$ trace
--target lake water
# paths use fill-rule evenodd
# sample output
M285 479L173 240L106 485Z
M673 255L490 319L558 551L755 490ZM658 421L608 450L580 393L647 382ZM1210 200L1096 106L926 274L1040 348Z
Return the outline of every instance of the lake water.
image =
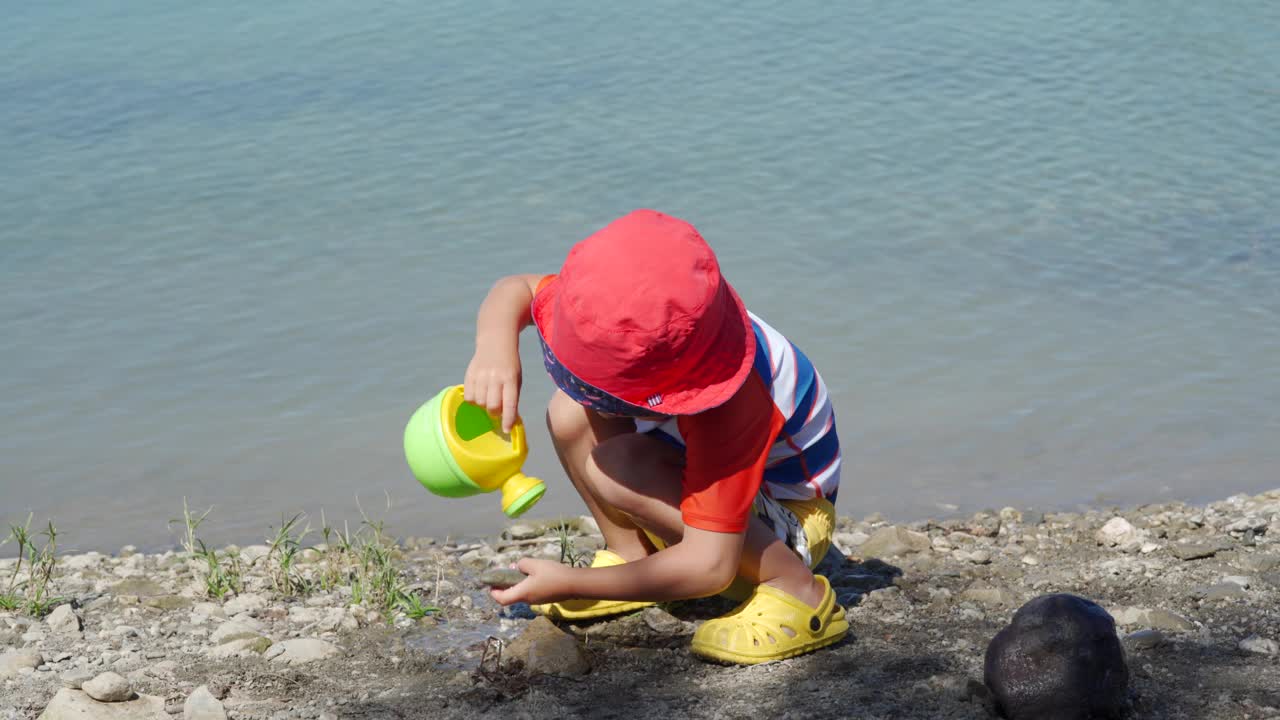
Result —
M1010 505L1056 508L1177 498L1199 500L1280 486L1280 2L994 0L987 3L655 2L625 7L587 2L394 2L0 2L0 462L0 521L53 517L72 548L163 547L183 503L215 508L202 529L208 539L253 542L284 513L358 519L355 499L403 535L481 534L502 526L497 497L440 500L416 486L401 458L402 425L418 404L461 377L471 352L474 311L491 282L503 273L555 271L569 245L632 207L656 207L697 223L750 307L806 349L833 390L847 462L838 510L908 519ZM530 469L550 482L536 517L583 512L555 462L540 416L552 388L526 335L524 411L533 429Z

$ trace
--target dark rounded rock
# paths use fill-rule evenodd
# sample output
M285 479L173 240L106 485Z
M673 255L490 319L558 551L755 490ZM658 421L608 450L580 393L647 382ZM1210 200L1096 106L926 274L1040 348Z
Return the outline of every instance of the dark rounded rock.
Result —
M1116 632L1114 620L1102 607L1086 599L1068 594L1050 594L1033 599L1018 609L1010 624L993 637L985 656L984 681L994 696L999 713L1010 720L1112 720L1124 717L1128 707L1128 671L1122 646Z

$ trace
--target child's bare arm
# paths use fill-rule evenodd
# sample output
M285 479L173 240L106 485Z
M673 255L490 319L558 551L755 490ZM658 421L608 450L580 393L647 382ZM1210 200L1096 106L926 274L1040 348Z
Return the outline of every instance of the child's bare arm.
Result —
M540 275L513 275L498 279L479 308L476 327L476 350L466 372L464 382L464 397L467 401L484 406L492 413L501 413L504 431L509 431L516 420L521 382L521 372L518 335L530 322L530 306Z
M572 598L664 601L708 596L721 591L731 583L737 572L746 533L720 533L686 527L682 542L640 560L606 568L571 568L552 561L524 559L517 566L530 577L511 588L491 591L495 600L504 605L515 602L544 603Z

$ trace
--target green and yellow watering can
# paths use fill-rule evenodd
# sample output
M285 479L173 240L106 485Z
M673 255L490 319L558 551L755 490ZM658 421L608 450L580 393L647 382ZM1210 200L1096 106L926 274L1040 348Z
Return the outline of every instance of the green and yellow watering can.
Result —
M517 517L534 505L546 491L542 480L524 475L521 470L528 451L523 424L517 419L509 434L503 433L500 420L490 415L486 409L463 400L463 385L447 387L419 408L407 423L404 436L405 455L412 473L429 491L440 496L454 498L501 490L503 512L510 517Z

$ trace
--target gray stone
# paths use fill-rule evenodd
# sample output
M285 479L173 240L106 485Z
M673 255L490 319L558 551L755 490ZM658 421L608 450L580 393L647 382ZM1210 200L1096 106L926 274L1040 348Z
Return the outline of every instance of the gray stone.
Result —
M192 599L182 596L169 594L152 597L144 598L141 601L145 606L164 611L169 611L193 607L194 603Z
M684 634L685 627L683 622L659 607L648 607L641 613L643 620L648 627L655 632L666 635L677 635Z
M217 604L206 602L195 603L192 609L193 614L209 618L226 618L227 614L223 608Z
M235 657L249 657L255 654L264 654L272 645L272 641L265 637L255 636L232 640L212 647L206 651L206 655L211 658L220 659Z
M211 635L210 640L216 644L220 644L239 639L261 636L265 629L260 623L246 619L238 619L224 622L215 629Z
M969 562L980 565L985 565L990 563L992 559L992 556L990 552L984 549L971 551L966 558Z
M1207 587L1199 588L1192 592L1194 596L1201 598L1206 601L1217 601L1227 599L1241 598L1247 596L1246 590L1238 584L1231 582L1224 582Z
M338 656L341 652L338 647L324 640L309 638L302 638L283 641L275 646L283 650L272 657L272 661L292 665L301 664L319 661Z
M1131 546L1139 547L1145 538L1145 533L1135 527L1128 521L1121 517L1113 517L1095 533L1095 537L1099 544L1110 547L1115 546L1126 548Z
M1275 655L1280 653L1280 643L1274 640L1254 635L1241 640L1238 646L1242 651L1259 654L1270 655Z
M90 697L100 702L109 703L123 702L133 698L133 692L129 681L115 672L107 672L101 674L89 681L83 683L82 690Z
M81 571L96 567L105 562L106 556L96 552L90 552L84 554L74 555L58 558L58 566L61 568L76 571Z
M53 698L37 720L172 720L165 710L164 698L146 695L139 695L133 700L108 704L96 701L83 691L63 687Z
M183 720L227 720L227 714L221 702L212 695L207 686L201 685L188 697L183 706Z
M1170 545L1169 549L1172 555L1181 560L1187 561L1208 558L1231 548L1231 544L1223 541L1213 541L1211 542L1181 542Z
M1246 571L1256 573L1266 573L1280 567L1280 555L1260 552L1248 553L1240 552L1230 561L1234 566Z
M1116 624L1122 626L1136 626L1145 622L1147 610L1139 608L1127 607L1122 607L1111 610L1110 612Z
M529 524L516 524L509 527L506 532L507 536L514 540L524 540L536 538L543 535L543 529Z
M14 676L24 669L29 669L33 670L43 664L44 660L39 652L28 650L17 650L0 654L0 679Z
M529 675L553 675L569 677L581 676L590 670L590 662L576 640L559 629L545 617L540 617L529 623L524 632L508 646L504 656L519 661Z
M81 619L69 604L64 604L59 606L47 617L45 621L51 632L60 635L78 635L83 627Z
M266 599L259 594L246 594L240 595L228 601L223 605L223 609L228 615L232 616L244 613L252 613L266 608L268 603Z
M524 580L528 576L514 568L509 568L497 567L488 569L481 573L479 580L482 584L494 587L503 588L515 585Z
M856 531L851 532L839 532L834 534L833 539L834 544L846 553L851 553L858 547L867 541L871 537L867 533Z
M270 548L265 545L250 545L240 550L240 559L246 566L250 566L266 557L270 554Z
M140 578L132 578L121 581L110 588L109 592L118 597L128 597L147 598L170 594L164 587L153 581Z
M858 548L858 554L864 557L893 557L905 554L923 552L931 549L932 543L928 535L898 526L890 526L876 531Z
M1163 609L1154 609L1146 612L1145 623L1149 628L1179 632L1187 632L1195 629L1195 625L1189 620L1173 612Z
M63 687L80 690L83 684L93 679L95 674L91 671L82 669L80 670L72 670L59 675L59 680Z
M1006 588L994 586L985 582L976 582L960 594L961 599L969 600L986 605L1003 605L1007 606L1015 604L1017 600L1016 596Z
M1151 629L1143 629L1130 634L1125 637L1124 643L1131 648L1136 649L1149 649L1160 646L1166 642L1166 638L1159 630Z

